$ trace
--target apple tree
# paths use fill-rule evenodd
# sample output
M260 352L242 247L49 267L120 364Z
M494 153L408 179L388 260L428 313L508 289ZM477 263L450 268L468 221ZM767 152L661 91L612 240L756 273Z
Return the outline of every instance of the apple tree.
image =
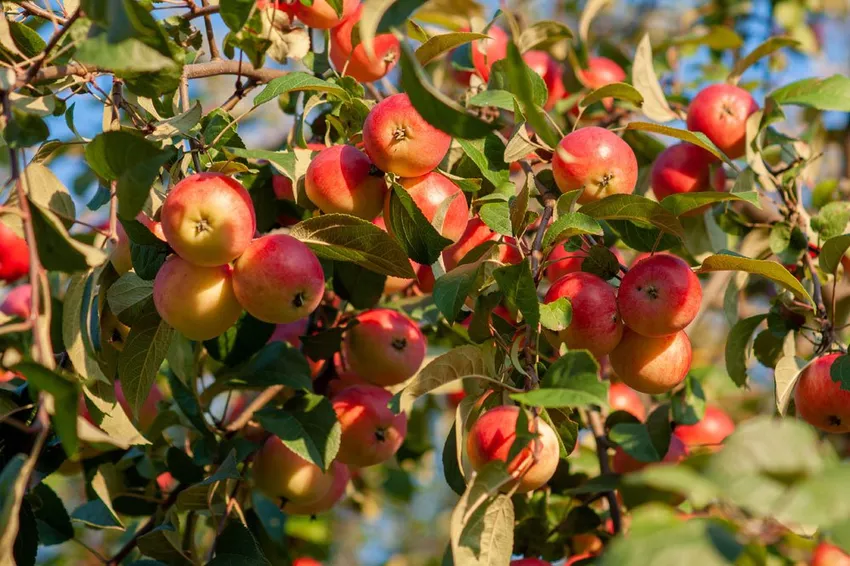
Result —
M598 565L850 564L850 443L850 363L845 342L850 293L848 159L850 78L822 72L824 24L837 7L793 0L655 8L636 2L493 3L402 0L11 0L0 20L0 96L4 174L0 202L0 564L287 564Z

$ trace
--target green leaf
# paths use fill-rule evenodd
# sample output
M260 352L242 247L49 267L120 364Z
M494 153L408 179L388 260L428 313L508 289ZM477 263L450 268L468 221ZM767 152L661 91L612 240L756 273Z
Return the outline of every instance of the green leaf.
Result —
M667 122L678 118L677 114L672 110L663 91L653 65L653 55L648 32L638 43L631 71L632 83L643 99L641 110L646 117L655 122Z
M671 400L673 420L675 423L685 425L692 425L702 420L705 410L706 403L705 394L702 388L701 382L690 373L684 382L685 387L676 393Z
M321 330L312 334L300 337L302 350L305 355L314 360L329 360L340 350L343 335L346 327L339 326Z
M117 401L114 385L103 377L101 381L92 381L89 386L83 385L83 391L87 400L87 406L93 423L107 434L114 445L119 446L146 445L150 443L135 427L124 410Z
M679 37L675 37L663 42L655 48L655 52L661 52L671 46L688 46L705 45L714 50L737 49L743 45L743 40L731 27L719 25L715 25L708 28L702 28L697 31Z
M117 188L119 207L118 213L123 218L134 218L141 210L149 195L153 182L157 179L160 168L175 155L173 149L162 150L154 143L127 131L110 131L98 135L86 146L85 157L88 164L97 175L106 181L117 181Z
M620 265L618 259L611 250L602 245L595 245L590 247L586 256L581 264L581 271L593 274L605 280L613 279L620 271Z
M626 485L633 486L644 486L659 490L681 494L697 508L703 508L719 497L718 488L710 481L701 476L690 467L683 465L677 466L650 466L638 472L629 474L623 480Z
M718 158L729 164L734 168L737 167L722 151L701 132L693 132L662 125L644 122L631 122L627 125L627 129L651 132L673 137L700 147L708 151Z
M662 403L655 407L646 419L645 426L649 434L652 444L659 455L666 455L669 449L672 430L669 416L671 407L669 403Z
M397 183L393 183L389 206L389 227L404 251L406 256L421 264L430 265L437 261L443 249L450 245L452 241L442 236L440 232L430 223L404 188ZM450 198L463 198L463 194L457 193ZM449 204L444 201L443 205Z
M610 440L618 445L630 456L641 462L658 462L662 457L654 445L648 429L644 424L638 423L618 423L612 429L609 434Z
M552 147L556 147L560 140L557 134L545 117L541 107L548 94L543 82L543 101L539 101L541 89L533 87L543 80L538 74L531 70L523 60L516 44L511 41L507 46L507 56L504 64L506 80L512 87L511 91L516 95L528 123L542 140Z
M177 507L182 510L193 509L208 509L211 496L215 494L220 483L230 479L240 479L241 475L238 469L235 451L232 450L213 474L202 481L181 492L178 496L177 503ZM218 498L223 500L223 497Z
M496 192L502 192L513 194L515 190L514 186L510 179L509 165L504 160L505 145L496 135L491 133L481 140L471 140L457 139L458 143L466 154L479 170L484 178L494 185Z
M568 297L561 297L556 300L547 304L542 304L539 306L540 312L540 321L543 327L554 332L558 332L567 328L572 320L572 307Z
M39 545L50 546L60 544L74 537L74 531L68 514L61 499L57 495L47 484L41 482L33 488L26 498L33 510L38 531Z
M564 24L560 22L549 20L544 20L535 22L523 30L518 41L518 47L521 53L523 53L541 46L548 46L565 39L573 39L572 31Z
M792 355L786 355L778 360L774 371L775 393L775 399L778 415L785 416L798 379L803 370L808 364L804 361Z
M243 28L249 17L252 9L255 3L251 0L221 0L220 5L220 14L224 22L232 32L237 33Z
M771 37L765 41L744 57L738 60L735 64L727 78L727 82L733 84L737 84L740 78L746 70L762 58L771 54L785 47L798 47L800 42L789 37Z
M349 301L351 305L358 309L366 309L375 306L381 298L387 278L383 275L376 273L356 264L347 262L336 262L334 265L333 286L334 291L344 300Z
M8 459L0 474L0 563L7 564L17 564L13 555L16 538L20 530L20 510L27 487L27 482L35 464L35 459L29 461L24 454L17 454Z
M509 202L503 201L497 201L495 202L489 202L481 206L479 210L479 216L484 223L492 230L499 234L507 236L513 235L513 229L511 221L511 214Z
M434 303L447 320L452 321L456 320L466 300L472 293L480 273L480 262L469 264L463 264L436 279L432 293Z
M216 539L214 558L209 562L207 566L259 566L264 565L271 566L271 562L265 556L257 541L245 525L238 521L230 521L227 526Z
M303 458L325 470L329 468L339 449L341 429L332 405L326 397L313 394L291 400L284 409L264 408L255 415L262 427L280 438L286 446Z
M126 340L124 347L119 356L117 369L124 394L134 415L137 415L148 396L160 367L168 352L174 331L158 314L151 300L144 313L137 318Z
M525 229L525 220L528 207L530 193L533 183L533 179L527 178L518 195L509 199L509 207L511 227L513 235L517 237L521 236Z
M661 205L673 214L678 217L704 206L726 201L741 201L748 202L761 209L758 192L754 191L742 192L721 192L703 191L705 192L683 193L672 194L666 197L661 201Z
M454 564L468 566L484 566L509 563L512 554L514 529L514 510L510 497L498 493L499 486L504 485L510 479L503 462L492 462L473 477L452 513L450 528L451 545Z
M31 200L30 205L33 229L35 233L38 252L43 267L50 271L59 271L69 273L77 271L83 271L101 264L106 260L106 254L100 249L83 243L77 240L69 234L61 220L51 211L40 206L35 202Z
M400 409L408 412L417 398L449 382L470 377L475 378L488 375L487 363L480 347L471 345L463 345L455 348L437 357L420 370L402 391L400 401Z
M291 92L304 91L315 91L324 92L335 96L345 101L350 100L350 96L345 89L322 79L314 77L310 74L300 71L296 71L270 81L266 86L254 99L254 106L258 106L274 99L281 95Z
M549 408L572 407L591 405L607 406L608 383L600 382L598 376L599 367L590 353L584 350L569 351L551 365L540 382L540 388L523 393L512 394L510 398L529 405Z
M535 282L531 273L529 259L525 258L521 263L502 267L493 271L493 276L505 298L506 305L512 311L520 311L527 324L534 328L540 323L540 313Z
M840 384L840 390L850 391L850 358L846 355L842 355L836 358L830 368L830 375L832 380Z
M605 85L594 90L583 97L578 104L580 110L582 111L592 104L599 102L607 98L614 98L627 101L637 106L641 106L644 99L640 92L627 83L618 82Z
M776 103L809 107L821 110L832 110L846 112L850 111L850 78L837 74L827 78L810 78L797 81L773 91L767 96L773 99Z
M77 428L77 412L80 389L77 383L37 363L25 361L15 365L11 370L23 375L30 385L54 397L54 412L53 419L55 427L66 453L69 457L73 457L76 453L78 445Z
M106 296L111 311L117 316L121 318L122 313L131 309L137 310L146 304L153 294L153 282L144 280L131 271L122 276L108 288Z
M131 255L131 261L135 272L142 280L153 281L160 268L165 262L169 253L169 249L163 242L153 245L142 245L131 241L130 245Z
M138 545L139 549L143 554L164 562L170 566L189 566L193 563L182 551L182 544L178 528L169 521L158 525L150 531L140 536L138 540Z
M850 246L850 234L846 234L828 239L823 245L819 257L819 265L822 270L829 274L835 274L842 260Z
M749 346L755 329L766 319L768 315L757 315L739 321L734 325L728 335L725 350L725 358L727 371L734 383L740 387L744 386L747 381L747 365Z
M457 449L456 424L453 423L444 443L441 456L443 467L444 475L446 482L453 491L459 495L462 495L466 489L466 484L458 462Z
M741 271L762 276L772 280L790 291L799 298L813 304L812 298L799 281L795 278L780 264L773 261L752 259L728 253L722 253L706 257L696 273L707 273L719 271Z
M12 149L24 149L38 144L46 140L49 136L49 131L48 127L41 117L33 114L28 114L14 109L12 113L12 118L6 125L2 133L7 146Z
M830 202L822 207L817 215L812 217L810 223L813 230L819 234L822 239L826 240L840 235L844 233L850 220L850 203L842 202Z
M560 215L556 221L552 223L546 231L542 244L543 248L546 249L556 243L576 236L585 235L589 235L602 236L604 233L602 228L598 222L593 218L582 212L575 213L567 213Z
M490 106L513 112L515 108L515 104L519 104L514 94L505 90L495 89L488 89L477 94L469 99L469 104L473 106L482 106L480 107ZM522 156L524 157L529 152L525 152Z
M349 261L383 275L410 278L415 277L406 253L391 236L370 222L351 216L340 214L327 214L305 220L291 228L290 234L308 245L320 258L338 261ZM408 196L411 205L416 206Z
M770 249L776 254L780 261L786 264L795 264L800 258L807 248L808 242L807 238L800 228L796 225L792 226L786 222L780 222L773 225L770 232L769 241Z
M290 180L297 181L297 154L293 151L272 151L260 149L250 149L226 147L224 150L226 154L231 154L236 157L244 158L250 160L263 162L266 161L273 165L275 169L287 176Z
M468 139L477 139L482 138L500 126L498 121L488 123L469 113L461 106L443 94L431 84L425 72L414 56L407 44L401 43L401 90L407 93L413 106L426 122L455 138Z
M486 34L470 32L451 32L431 37L416 49L415 54L416 58L420 65L424 66L443 54L457 47L479 39L486 39L490 36Z
M193 106L187 111L155 123L153 132L146 136L147 140L160 141L169 139L179 136L189 136L192 129L201 122L202 114L202 108L200 102L196 100Z
M204 342L204 346L211 357L227 366L235 366L247 360L262 348L273 334L276 325L258 320L246 312L239 319L235 325L216 338Z
M365 51L369 57L375 57L374 40L377 32L388 32L393 28L401 28L417 8L424 4L426 0L365 0L359 27L359 33L360 41L364 46Z
M581 13L579 20L579 37L583 45L584 44L588 44L589 32L591 22L604 7L609 4L610 0L588 0Z
M642 196L631 194L618 194L606 197L600 200L586 204L580 208L580 212L586 215L599 220L628 220L651 224L662 231L671 234L680 238L684 236L684 229L679 221L673 214L656 202Z

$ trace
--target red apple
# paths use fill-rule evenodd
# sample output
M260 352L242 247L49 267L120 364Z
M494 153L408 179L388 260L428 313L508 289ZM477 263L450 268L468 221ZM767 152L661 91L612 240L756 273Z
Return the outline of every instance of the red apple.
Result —
M311 161L305 175L305 190L308 197L322 212L348 214L371 221L380 214L387 191L387 186L383 174L374 167L368 157L355 147L347 145L336 145L322 150Z
M175 489L178 486L179 482L174 478L170 472L163 472L157 476L155 481L160 490L164 493L169 493Z
M330 58L337 71L353 78L360 82L373 82L387 75L395 66L399 58L400 52L399 40L391 33L377 34L373 41L374 56L369 57L363 44L359 43L352 49L352 32L354 27L360 20L364 4L358 4L354 12L339 25L333 28L330 33Z
M294 322L307 316L317 308L323 297L325 283L323 269L317 257L305 244L287 234L269 234L253 241L236 262L233 274L233 289L240 304L253 316L263 321L280 324Z
M397 174L402 177L419 177L430 172L438 166L448 151L452 138L425 121L413 106L407 94L397 94L386 98L371 109L364 123L362 135L365 151L375 165L383 171Z
M438 172L432 172L419 177L405 178L399 180L401 186L406 189L414 202L426 218L433 223L438 212L444 212L442 227L436 227L444 237L456 242L462 235L466 228L469 215L469 210L466 199L461 189L450 180ZM391 218L390 207L392 192L389 192L385 200L384 209L384 217L385 221ZM443 204L447 199L452 199L448 205ZM391 234L389 221L386 227Z
M609 404L611 411L615 411L619 410L628 412L641 421L645 420L646 416L646 410L644 405L637 393L624 383L612 383L609 388L608 397Z
M13 288L8 292L0 307L0 312L8 316L15 316L25 320L30 317L31 311L32 288L30 284L24 284Z
M228 176L216 173L199 173L187 177L172 188L162 206L161 215L162 229L168 243L182 258L196 265L212 267L227 264L241 255L250 243L256 229L254 208L249 194L240 183Z
M719 448L723 441L735 431L735 424L728 414L718 407L708 405L705 410L703 418L697 423L690 425L677 425L674 434L684 442L689 449L705 448L714 450Z
M153 297L156 308L162 318L171 326L192 340L208 340L221 334L236 322L242 313L242 308L234 292L232 270L230 266L204 267L195 265L176 255L171 255L157 273L154 283Z
M523 54L523 60L530 68L543 78L548 90L548 97L545 103L544 108L548 110L554 107L555 103L566 95L566 91L563 82L563 74L560 64L550 55L543 51L532 50Z
M308 27L320 29L330 29L337 26L354 12L359 4L358 0L342 0L342 16L338 15L333 7L325 0L313 0L310 6L306 5L298 0L293 1L292 13Z
M721 165L717 163L713 155L699 147L688 143L680 143L667 148L659 154L652 166L650 183L656 198L660 201L673 194L680 194L715 190L720 191L725 190L726 175ZM703 213L709 205L687 212L688 216L695 216Z
M518 481L504 486L503 490L509 490L517 483L517 492L524 493L535 490L546 484L554 474L559 460L559 445L554 430L544 421L527 414L529 431L536 431L538 436L527 445L508 463L508 458L516 436L516 429L520 408L516 406L499 406L485 412L474 423L467 438L466 451L473 469L479 470L492 461L507 462L508 473L519 475Z
M627 143L611 131L598 127L585 127L574 131L563 138L559 144L552 162L552 168L556 184L562 192L584 189L577 201L583 204L596 201L613 194L631 194L634 190L637 180L638 166L634 152Z
M699 311L702 298L702 289L698 278L685 261L678 257L668 254L658 254L643 260L632 267L623 277L619 289L617 301L624 323L634 331L645 336L665 336L673 334L687 327L694 319Z
M313 503L324 497L333 485L333 474L322 470L319 466L305 459L285 445L281 439L272 434L254 457L253 468L254 482L259 489L272 498L282 497L297 504L308 504Z
M510 562L510 566L551 566L551 563L538 558L524 558L522 559L513 560Z
M477 247L489 241L498 241L501 236L492 230L478 217L473 217L468 222L465 230L456 243L446 248L442 253L446 271L450 271L456 267L467 254ZM523 259L516 247L516 241L512 238L505 238L503 243L499 243L499 250L498 261L507 264L517 264Z
M590 89L594 90L606 85L618 82L623 82L626 78L626 74L620 65L608 58L604 57L592 57L588 59L588 68L579 71L577 77L584 85Z
M562 297L567 297L572 305L572 321L566 329L557 333L546 330L544 335L557 350L563 342L570 349L587 349L598 359L610 353L620 341L623 331L623 326L617 306L617 301L614 289L598 276L583 272L577 272L566 275L551 285L543 301L548 304Z
M390 276L385 280L384 293L386 295L390 295L404 291L414 283L414 278L403 278ZM379 216L373 220L373 224L374 224L386 232L388 231L383 216ZM410 259L409 261L411 266L415 272L419 268L419 264Z
M669 391L684 380L690 368L692 356L691 345L687 335L682 331L672 335L659 337L648 337L640 335L627 327L623 333L621 341L608 356L613 370L623 383L640 392L651 394L659 394Z
M331 400L342 428L341 443L337 459L341 462L353 467L368 467L385 461L395 454L403 442L407 431L407 418L404 413L394 414L388 406L392 396L389 392L379 387L370 385L361 385L345 388Z
M0 222L0 280L7 283L11 283L19 279L27 274L29 270L29 250L26 241L20 237L6 225Z
M641 462L626 453L622 448L618 446L612 459L612 471L618 474L623 474L635 472L641 470L651 463ZM671 437L667 452L661 462L665 464L677 463L685 459L689 454L687 446L675 435Z
M797 415L807 422L820 429L831 433L842 434L850 431L850 392L841 388L841 383L832 379L830 372L833 362L842 354L838 353L831 353L818 358L807 366L798 379L795 391L795 402Z
M505 31L499 27L494 25L486 32L490 39L483 39L472 42L471 47L471 56L473 65L477 73L485 83L489 81L491 67L497 61L505 58L507 54L507 46L509 39Z
M425 357L427 341L416 323L398 311L387 309L373 309L362 313L356 317L357 324L345 332L341 352L343 359L353 372L369 383L383 387L399 384L413 376L420 367Z
M820 542L815 549L810 562L811 566L850 566L850 556L844 552L838 547L824 542Z
M568 274L581 271L584 259L588 254L586 245L581 250L571 251L567 251L564 242L558 242L546 258L546 262L550 262L546 268L546 276L549 281L553 282ZM622 264L624 260L621 253L615 246L608 248L616 257L618 261Z
M300 557L293 560L292 566L323 566L320 562L312 558L306 557Z
M296 197L292 180L284 175L275 174L272 178L272 187L275 195L278 200L286 200L295 201ZM327 146L321 143L306 143L306 149L316 152L320 152L327 148Z
M325 495L312 502L303 503L289 502L284 506L283 510L286 514L293 515L307 515L311 516L330 510L344 495L351 476L348 466L336 461L332 465L331 470L332 480L331 487Z
M741 157L745 154L746 132L746 122L749 116L758 110L758 105L748 91L730 84L714 84L700 91L688 107L687 126L689 130L703 133L722 151L732 160Z

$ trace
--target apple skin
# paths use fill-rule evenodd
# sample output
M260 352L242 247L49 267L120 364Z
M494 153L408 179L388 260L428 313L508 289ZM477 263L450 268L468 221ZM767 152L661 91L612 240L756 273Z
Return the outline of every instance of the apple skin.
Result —
M726 174L721 165L716 163L716 158L710 153L695 145L687 143L680 143L668 147L659 154L652 166L650 180L655 197L659 201L673 194L680 194L710 191L725 191ZM685 215L692 216L698 216L711 206L707 205L690 211Z
M31 312L31 308L32 288L30 284L24 284L13 288L8 292L0 307L0 312L8 316L14 316L24 320L29 319Z
M608 58L604 57L591 57L588 61L588 68L582 70L577 73L577 77L581 83L590 89L596 89L606 85L618 82L623 82L626 78L626 74L620 65Z
M566 90L563 83L563 73L561 68L557 61L549 54L544 51L531 50L523 54L523 60L530 68L543 78L548 90L548 97L544 105L544 109L550 110L554 107L555 103L566 95Z
M477 216L468 221L466 228L456 243L446 248L442 253L446 271L450 271L456 267L467 254L480 245L486 242L499 240L500 235L492 230ZM499 249L498 261L507 264L517 264L523 259L516 247L516 241L512 238L505 238L505 242L498 245Z
M232 270L230 266L204 267L195 265L176 255L171 255L160 269L155 278L153 293L155 307L162 318L170 325L192 340L208 340L221 334L236 322L243 310L234 292Z
M291 515L303 515L312 516L329 510L344 496L346 489L351 477L351 474L347 466L337 461L332 463L331 471L332 479L331 486L327 493L315 501L304 503L287 502L283 509L284 513Z
M609 405L612 411L622 410L631 414L640 421L644 421L646 417L646 408L637 393L628 386L623 383L612 383L609 388L608 397Z
M640 462L626 453L622 448L618 446L613 457L611 466L614 473L623 474L639 471L645 468L653 463ZM664 464L670 464L679 462L685 459L689 454L687 446L677 436L671 436L667 452L661 462Z
M841 354L831 353L818 358L804 369L796 385L795 394L795 402L797 414L800 418L812 425L827 432L839 434L850 432L850 391L842 390L839 382L833 380L830 375L830 370L833 363Z
M325 0L313 0L312 6L306 6L299 1L295 0L292 5L291 11L297 18L307 26L311 28L322 29L330 29L339 25L343 20L351 15L356 10L359 3L357 0L342 0L342 17L339 16L331 5Z
M746 122L749 116L758 110L758 105L749 92L737 86L728 84L715 84L702 89L690 103L687 115L687 126L689 130L703 133L722 151L731 159L736 159L745 155L746 131Z
M253 205L247 190L237 181L225 175L214 173L199 173L187 177L174 186L168 194L161 210L161 226L167 241L177 254L193 264L211 267L227 264L241 255L250 243L256 229L256 219Z
M558 242L546 258L546 262L551 262L546 268L546 276L549 281L553 282L567 274L581 271L584 259L587 255L587 248L585 247L580 250L572 251L567 251L563 242ZM624 264L624 259L618 249L612 246L609 249L617 258L620 263Z
M414 283L414 279L390 276L385 280L384 295L390 295L404 291ZM388 232L385 220L382 215L373 220L373 223L383 231ZM409 261L414 273L419 268L419 264L410 259Z
M516 437L516 426L519 415L520 408L516 406L499 406L484 412L475 422L470 430L467 438L466 451L473 469L480 470L490 462L496 460L506 462L509 473L524 473L520 479L505 486L503 490L507 491L516 486L518 493L524 493L538 489L547 483L555 473L559 459L559 445L554 430L542 419L537 418L537 430L539 436L522 449L512 461L507 463L512 445ZM528 414L529 431L533 430L534 418ZM536 451L537 462L533 460Z
M157 476L155 480L160 490L164 493L169 493L175 489L179 484L179 483L173 476L170 472L163 472Z
M279 324L291 323L306 317L318 307L324 294L325 279L321 264L313 252L302 242L286 234L270 234L254 240L236 262L233 274L233 287L237 300L251 315L262 321Z
M685 261L676 256L668 254L656 254L637 263L623 276L618 293L618 304L624 323L634 331L645 336L655 337L671 335L687 327L698 314L702 299L702 291L700 281Z
M537 558L524 558L522 559L512 560L509 566L551 566L550 562Z
M374 56L370 58L367 54L364 46L361 42L352 49L352 30L362 16L363 4L359 4L354 12L339 25L333 28L330 33L330 58L336 70L341 73L345 70L345 75L350 76L360 82L373 82L387 75L397 64L400 54L400 43L393 33L377 34L373 40Z
M461 238L467 226L469 214L468 204L462 190L448 178L436 172L431 172L419 177L403 178L399 180L400 185L405 188L414 202L429 222L433 222L443 203L448 198L454 199L446 208L441 233L446 238L456 242ZM391 217L390 210L392 191L387 194L384 204L384 218L385 222ZM389 221L386 226L388 232L392 234Z
M562 297L568 297L572 304L572 321L566 329L556 333L545 329L545 336L556 350L560 347L561 343L565 343L569 349L588 349L598 360L608 354L619 344L623 331L623 325L617 305L617 301L614 289L598 276L583 272L577 272L566 275L552 284L543 301L548 304Z
M824 542L820 542L815 549L810 562L811 566L850 566L850 555L846 554L838 547Z
M402 177L419 177L430 172L438 166L448 151L452 138L425 121L413 106L407 94L390 95L371 109L364 123L362 135L365 151L374 164L382 171L393 173Z
M9 283L16 281L27 274L29 270L29 249L25 240L19 236L6 225L0 222L0 280Z
M507 56L507 46L509 39L507 33L499 27L494 25L486 32L490 39L485 39L477 40L471 43L471 56L472 62L477 74L481 77L484 83L489 82L490 72L493 64L497 61L503 59Z
M323 566L320 562L312 558L308 557L300 557L293 560L292 566Z
M117 243L110 243L110 249L109 258L116 271L119 275L129 272L133 268L131 254L130 241L128 235L119 221L116 226Z
M370 385L356 385L344 389L333 397L332 403L342 429L341 444L337 458L340 462L356 468L368 467L386 461L396 453L403 442L407 431L407 418L404 413L394 414L387 406L393 396L389 392L379 387Z
M165 399L164 395L158 384L154 383L140 409L136 420L140 431L145 432L150 428L159 412L158 404ZM114 382L115 399L131 420L133 413L125 396L123 390L120 380ZM90 415L88 420L91 422ZM85 403L83 399L83 407ZM88 410L86 406L86 414Z
M295 201L296 197L292 180L284 175L275 174L272 178L272 186L274 194L278 200L284 200ZM305 148L314 152L320 152L328 148L324 144L308 142Z
M593 126L578 129L564 137L559 144L552 161L552 168L556 184L563 193L579 189L584 189L577 201L582 204L596 201L613 194L632 194L637 181L638 165L634 152L629 145L614 133L603 128Z
M332 473L326 473L315 464L306 460L286 446L279 437L271 435L256 454L253 464L253 476L255 484L263 493L273 498L281 497L298 504L307 504L315 502L325 496L332 487L333 479Z
M691 366L692 354L690 341L687 335L682 331L672 335L660 337L645 337L626 327L620 342L608 356L613 370L622 382L639 392L650 394L659 394L669 391L684 380Z
M360 378L374 385L385 387L402 383L414 375L421 366L426 354L427 341L417 324L400 312L389 309L373 309L359 314L355 320L359 323L346 331L342 344L341 352L343 360Z
M387 186L383 174L375 169L367 156L355 147L347 145L336 145L322 150L311 161L305 173L305 189L308 198L324 213L339 213L353 215L366 220L372 220L380 214L387 191Z
M682 440L690 450L703 449L713 451L719 450L725 438L732 434L735 429L735 423L726 412L716 406L708 405L705 410L702 420L692 425L677 425L674 431L674 435Z

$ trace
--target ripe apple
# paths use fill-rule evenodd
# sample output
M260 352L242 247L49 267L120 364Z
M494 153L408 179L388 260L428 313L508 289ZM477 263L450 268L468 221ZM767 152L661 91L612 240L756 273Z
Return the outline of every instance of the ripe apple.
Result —
M613 473L622 474L630 473L642 470L651 463L641 462L626 453L621 447L617 446L611 465ZM689 454L687 446L677 436L671 436L667 452L661 462L665 464L677 463L685 459Z
M386 295L390 295L404 291L414 283L414 278L403 278L390 276L385 280L384 293ZM373 223L383 231L388 232L385 220L382 215L373 220ZM420 267L418 263L414 262L413 260L409 260L411 266L414 272Z
M29 250L26 241L20 237L6 225L0 222L0 280L7 283L11 283L19 279L27 274L29 270Z
M539 418L535 419L528 413L529 431L534 431L536 426L538 436L527 445L508 463L512 445L516 437L516 427L520 409L516 406L499 406L485 412L474 422L467 439L466 451L473 469L480 470L489 462L498 460L507 463L508 473L521 475L517 482L513 482L502 489L509 490L518 482L517 492L524 493L535 490L546 484L554 474L559 460L559 445L554 430L546 422Z
M638 166L634 152L627 143L614 133L603 128L593 126L578 129L564 137L559 144L552 162L552 168L556 184L562 192L584 189L577 201L582 204L596 201L613 194L631 194L634 190L637 180Z
M581 250L571 251L567 251L563 242L559 242L552 250L546 258L548 264L546 268L546 276L549 281L553 282L567 274L581 271L584 258L587 257L587 249L585 245ZM622 255L616 247L612 246L609 249L617 258L620 263L625 263Z
M473 217L468 222L465 230L456 243L446 248L442 253L446 271L450 271L456 267L467 254L477 247L489 241L496 241L500 240L500 235L492 230L478 217ZM497 260L505 264L517 264L523 259L516 247L516 241L512 238L505 238L503 243L499 243L499 255Z
M243 310L234 292L233 279L233 272L230 266L203 267L191 263L177 255L173 255L166 260L155 277L153 293L155 307L162 318L170 325L192 340L208 340L221 334L236 322Z
M831 378L830 371L832 364L842 354L832 353L820 357L806 367L797 381L795 392L795 402L797 415L807 422L820 429L831 433L842 434L850 431L850 392L841 388L841 384Z
M545 336L556 350L564 343L571 349L587 349L598 359L610 353L620 341L623 331L622 321L617 306L617 299L613 288L598 276L583 272L577 272L566 275L552 284L543 301L548 304L562 297L567 297L572 305L572 321L566 329L559 332L545 331Z
M736 159L745 155L746 131L746 122L749 116L758 110L758 105L748 91L732 84L715 84L701 90L691 102L687 116L687 126L689 130L703 133L722 151L731 159Z
M580 562L594 557L594 555L590 553L582 553L584 554L579 554L571 556L563 566L572 566L576 565Z
M322 150L311 161L305 173L305 189L308 198L323 212L348 214L371 221L380 214L387 191L387 186L382 172L378 171L364 153L352 146L346 145L336 145Z
M116 226L117 243L110 243L110 249L109 258L116 271L119 275L129 272L133 268L131 254L130 241L128 235L119 221Z
M735 423L726 412L716 406L708 405L701 421L691 425L677 425L674 431L674 435L681 439L689 449L698 449L703 448L711 450L718 450L725 439L735 431Z
M322 267L317 257L305 244L287 234L269 234L253 241L235 263L233 274L233 289L240 304L253 316L263 321L280 324L294 322L307 316L317 308L323 297L325 281Z
M577 74L578 80L592 91L606 85L618 82L623 82L626 78L626 74L620 65L608 58L604 57L591 57L588 61L588 68L580 70Z
M543 78L548 90L548 97L545 103L544 107L547 111L554 107L555 103L566 95L566 91L563 82L563 73L560 65L551 55L543 51L532 50L523 54L523 60L530 68Z
M650 183L656 198L660 201L673 194L680 194L715 190L720 191L725 191L726 175L721 165L717 163L713 155L699 147L688 143L679 143L667 148L659 154L652 166ZM707 205L690 211L685 214L691 216L697 216L705 212L711 205Z
M144 432L150 428L159 412L159 403L165 399L164 395L158 384L154 383L138 412L136 421L140 431ZM121 407L128 416L133 415L130 405L124 394L120 379L114 382L114 388L116 400Z
M164 493L169 493L177 487L179 483L173 476L170 472L163 472L157 476L155 480L160 490Z
M623 277L619 289L617 301L624 323L634 331L645 336L665 336L673 334L687 327L694 319L699 311L702 298L702 289L698 278L685 261L676 256L668 254L657 254L643 260L632 267Z
M683 331L668 336L656 337L647 337L639 334L627 327L623 333L621 341L609 355L610 366L624 384L640 392L651 394L659 394L669 391L684 380L690 368L692 356L690 340Z
M13 288L8 292L0 307L0 312L8 316L15 316L25 320L30 317L31 311L32 288L30 284L24 284Z
M608 397L609 405L612 411L622 410L631 414L641 421L644 421L646 417L646 410L644 405L637 393L624 383L612 383L609 388Z
M438 166L448 151L452 138L425 121L413 106L407 94L397 94L386 98L371 109L364 123L362 135L366 153L380 170L396 174L402 177L419 177L430 172Z
M272 187L275 195L278 200L286 200L295 201L296 197L292 180L284 175L275 174L272 178ZM322 143L307 142L306 149L316 152L321 152L328 147Z
M828 543L820 542L815 549L810 562L811 566L850 566L850 556L844 552L838 547Z
M333 473L326 473L317 465L303 458L286 446L279 437L271 435L255 456L253 466L253 475L256 486L267 495L273 498L281 497L298 504L309 504L317 501L326 495L331 488L333 481Z
M490 39L485 39L477 40L471 43L471 56L473 65L477 73L485 83L489 81L491 67L497 61L503 59L507 56L507 46L509 39L507 33L499 27L494 25L490 27L486 33Z
M320 29L330 29L337 26L354 12L359 4L358 0L342 0L342 16L339 16L333 7L325 0L313 0L311 5L306 5L298 0L293 1L292 13L308 27Z
M375 81L385 76L395 67L400 55L400 43L393 33L378 34L373 39L374 56L370 58L367 53L363 44L359 43L352 49L352 32L354 27L360 20L364 4L358 4L354 12L339 25L333 28L330 33L330 58L337 71L351 77L362 83Z
M351 476L349 469L345 464L335 461L332 465L331 470L332 480L331 487L325 495L314 501L305 503L288 502L283 509L284 513L291 515L305 515L312 516L330 510L344 495Z
M438 212L444 212L442 227L435 227L445 237L455 242L459 240L466 228L469 215L469 209L465 196L460 188L442 174L435 172L431 172L419 177L405 178L399 180L400 185L407 190L413 201L428 220L433 223ZM391 218L390 204L392 195L391 190L387 195L384 205L384 216L385 222ZM387 230L392 234L390 227L390 222L386 222ZM444 205L445 199L452 199L448 205Z
M510 562L510 566L551 566L550 562L537 558L523 558L521 559L513 560Z
M403 443L407 430L407 418L404 413L394 414L388 406L392 396L389 392L379 387L370 385L358 385L344 389L333 397L332 403L342 428L341 444L337 458L340 462L353 467L366 467L378 464L392 457Z
M198 173L185 178L172 188L162 206L161 215L162 229L169 244L182 258L196 265L211 267L229 263L241 255L250 243L256 229L254 208L249 194L240 183L228 176L216 173Z
M155 236L165 243L166 239L162 227L162 223L147 216L144 212L140 212L136 217L136 220L147 228Z
M399 384L413 376L420 367L425 357L427 341L416 323L401 313L390 309L373 309L362 313L356 317L357 324L345 332L341 351L343 359L353 372L369 383L384 387Z
M320 562L312 558L308 557L300 557L293 560L292 566L323 566Z

